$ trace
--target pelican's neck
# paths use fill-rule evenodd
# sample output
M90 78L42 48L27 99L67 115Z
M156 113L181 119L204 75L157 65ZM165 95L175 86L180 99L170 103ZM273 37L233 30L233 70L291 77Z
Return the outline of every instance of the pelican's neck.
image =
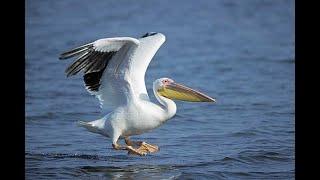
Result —
M164 117L165 117L164 121L169 119L173 117L176 113L176 105L174 101L170 99L159 95L154 87L153 90L155 96L160 104L164 106L160 107L163 109Z

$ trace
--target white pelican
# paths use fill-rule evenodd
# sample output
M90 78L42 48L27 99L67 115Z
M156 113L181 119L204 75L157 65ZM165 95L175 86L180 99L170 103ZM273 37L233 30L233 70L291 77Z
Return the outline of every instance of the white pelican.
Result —
M176 105L172 99L195 102L214 102L216 100L204 94L180 84L175 83L172 79L166 78L157 79L153 84L153 92L159 103L154 103L150 101L147 92L144 79L147 68L151 60L159 48L165 41L165 36L160 33L151 32L144 35L138 39L127 37L119 37L100 39L73 49L69 51L62 53L59 59L65 59L73 57L78 57L65 71L68 77L76 74L81 71L84 73L84 81L87 91L98 98L103 109L113 109L113 111L100 119L89 122L78 121L79 126L85 127L88 131L100 134L112 139L112 147L117 150L127 150L129 154L143 155L160 150L158 146L139 141L130 141L129 137L133 135L138 135L149 131L156 128L174 116L176 112ZM118 139L125 139L126 146L118 144Z

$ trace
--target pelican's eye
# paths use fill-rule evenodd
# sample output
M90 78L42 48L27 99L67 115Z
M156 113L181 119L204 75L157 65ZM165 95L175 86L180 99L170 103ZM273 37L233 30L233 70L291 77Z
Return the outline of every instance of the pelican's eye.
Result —
M171 83L170 82L168 79L166 79L162 81L163 85L167 85Z

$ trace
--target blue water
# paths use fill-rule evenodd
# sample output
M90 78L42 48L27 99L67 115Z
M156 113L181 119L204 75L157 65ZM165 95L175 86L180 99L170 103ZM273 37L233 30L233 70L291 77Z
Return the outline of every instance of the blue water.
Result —
M55 1L26 1L26 102L25 137L26 179L74 179L78 178L123 179L294 179L295 123L295 56L294 1L281 0L203 1L157 1L151 0L132 1L128 0L114 1ZM110 140L100 135L91 133L76 126L75 122L79 120L89 121L102 117L97 99L89 95L84 88L81 76L66 78L63 70L73 61L59 61L58 57L60 53L70 48L101 38L120 36L138 37L149 31L161 32L166 35L167 40L157 53L150 65L146 74L146 83L150 97L154 100L151 88L153 80L163 77L169 77L179 82L200 90L217 99L217 104L177 102L178 109L177 115L162 126L149 133L133 137L134 140L143 140L160 146L160 152L142 157L128 155L123 151L116 151L112 149Z

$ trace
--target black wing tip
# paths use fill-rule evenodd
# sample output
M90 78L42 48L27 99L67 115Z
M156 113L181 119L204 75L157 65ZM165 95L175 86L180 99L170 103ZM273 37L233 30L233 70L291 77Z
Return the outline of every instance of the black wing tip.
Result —
M83 77L84 83L85 81L86 88L90 91L94 92L99 91L99 88L101 84L100 85L100 80L105 69L105 66L102 70L95 72L86 73Z
M77 47L67 51L60 54L59 60L63 60L76 56L81 55L79 54L83 53L93 47L93 43L87 43L89 44L85 44L81 46Z
M59 60L63 60L73 57L69 55L72 53L72 50L69 51L67 51L60 54L59 59Z
M66 52L60 54L59 60L62 60L70 58L77 56L77 59L70 65L66 68L65 73L67 78L68 78L77 74L80 72L84 72L84 79L86 86L88 90L94 92L94 91L98 91L100 86L100 79L109 61L117 51L103 52L96 51L92 48L93 44L92 43L90 44L84 45Z
M66 73L66 77L69 78L71 76L73 76L69 73Z
M68 58L61 55L60 54L59 60L63 60L68 59Z

